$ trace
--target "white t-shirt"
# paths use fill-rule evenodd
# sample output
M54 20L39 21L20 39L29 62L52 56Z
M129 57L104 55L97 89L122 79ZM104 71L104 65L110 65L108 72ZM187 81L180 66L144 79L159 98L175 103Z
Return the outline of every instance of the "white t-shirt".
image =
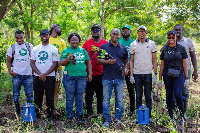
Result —
M156 46L154 42L150 40L146 39L144 43L138 42L138 40L136 40L132 43L131 44L129 49L129 53L132 54L134 54L134 64L133 73L136 74L151 74L152 72L153 67L152 64L152 53L155 53L156 51Z
M13 68L12 66L12 71L21 75L32 75L32 69L30 65L30 57L29 50L26 48L29 47L30 45L30 51L32 50L33 46L32 44L28 43L27 47L26 47L25 43L21 45L20 46L17 42L13 45L15 45L15 49L14 52L15 50L14 59L12 64ZM7 51L6 55L12 58L12 47L10 46Z
M56 47L51 44L49 44L45 46L41 44L38 44L40 45L35 46L32 51L31 54L31 59L36 61L35 64L37 68L42 74L47 72L51 67L53 65L53 61L59 61L59 57L58 50ZM55 76L55 71L53 71L53 72L47 75L48 76ZM36 73L33 74L36 76L38 76L38 74Z

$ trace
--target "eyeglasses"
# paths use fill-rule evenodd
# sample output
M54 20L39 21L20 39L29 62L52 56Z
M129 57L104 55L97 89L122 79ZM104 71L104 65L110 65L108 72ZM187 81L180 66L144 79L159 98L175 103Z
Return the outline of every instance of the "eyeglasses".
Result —
M90 31L95 32L99 32L101 30L99 29L93 30L95 29L93 29Z
M175 37L166 37L169 39L175 39Z

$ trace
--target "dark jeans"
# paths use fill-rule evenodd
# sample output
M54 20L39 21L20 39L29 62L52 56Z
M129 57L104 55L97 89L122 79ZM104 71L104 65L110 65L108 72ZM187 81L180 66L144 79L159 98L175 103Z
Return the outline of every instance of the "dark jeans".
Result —
M94 92L96 93L97 101L97 114L102 114L102 109L103 111L102 107L103 97L103 92L102 79L102 75L97 75L99 76L92 76L92 80L91 82L87 82L86 90L85 93L86 93L85 98L86 105L87 115L89 115L93 114L93 112L92 105Z
M132 84L130 81L130 77L126 75L125 77L127 88L129 93L130 103L130 111L133 112L135 111L135 92L134 88L135 84ZM128 75L130 75L129 73Z
M184 81L184 76L183 74L179 74L179 77L173 77L169 76L165 73L163 73L163 79L165 84L166 94L166 99L168 111L170 117L173 118L173 94L175 98L179 109L180 111L181 116L183 116L184 109L183 107L183 103L182 92Z
M144 92L146 105L149 109L149 115L151 118L152 102L151 96L152 86L152 74L134 74L135 81L136 95L136 108L138 109L142 104L143 88L144 86Z
M39 111L42 111L42 107L43 99L44 89L45 91L46 98L47 112L47 117L50 118L53 116L54 100L54 95L55 81L55 77L53 76L48 76L46 77L46 81L44 82L39 79L39 76L34 76L33 81L34 97L34 101L36 105L37 106L35 110L36 112L36 117L39 118L41 117L41 115Z

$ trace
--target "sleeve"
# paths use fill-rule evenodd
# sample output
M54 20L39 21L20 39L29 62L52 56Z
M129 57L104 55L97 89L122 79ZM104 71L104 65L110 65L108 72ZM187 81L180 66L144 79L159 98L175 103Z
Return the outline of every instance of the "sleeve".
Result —
M66 58L70 55L66 53L67 49L64 49L61 54L61 56L60 60L66 59Z
M59 58L58 49L56 48L54 48L52 54L53 61L59 61L60 59Z
M36 60L35 53L35 49L33 48L31 52L31 58L32 60Z
M7 51L6 55L11 57L12 59L12 47L10 46Z
M83 48L86 60L86 61L90 61L90 58L87 51Z
M187 39L187 43L189 47L189 51L194 51L195 49L193 43L191 39Z
M182 59L186 59L188 57L187 54L185 47L182 47Z
M134 49L134 44L135 40L133 43L132 42L129 48L129 50L130 56L132 53L132 55L136 53L134 51L135 47Z
M152 53L156 53L157 52L155 42L152 42L151 45L152 45L151 50Z

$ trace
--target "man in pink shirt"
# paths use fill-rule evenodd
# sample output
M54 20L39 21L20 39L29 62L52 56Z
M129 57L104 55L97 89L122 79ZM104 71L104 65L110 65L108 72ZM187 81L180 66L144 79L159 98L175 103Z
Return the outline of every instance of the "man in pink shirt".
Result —
M92 81L87 83L86 89L86 93L85 97L87 114L88 117L92 115L93 115L93 110L92 105L94 92L96 93L97 99L97 114L102 114L102 110L103 92L102 79L103 69L103 65L99 65L97 62L97 58L99 49L101 45L107 43L107 41L103 39L100 38L100 33L101 29L99 25L98 24L94 24L91 29L92 38L88 40L84 43L82 47L87 51L91 60L92 68Z

